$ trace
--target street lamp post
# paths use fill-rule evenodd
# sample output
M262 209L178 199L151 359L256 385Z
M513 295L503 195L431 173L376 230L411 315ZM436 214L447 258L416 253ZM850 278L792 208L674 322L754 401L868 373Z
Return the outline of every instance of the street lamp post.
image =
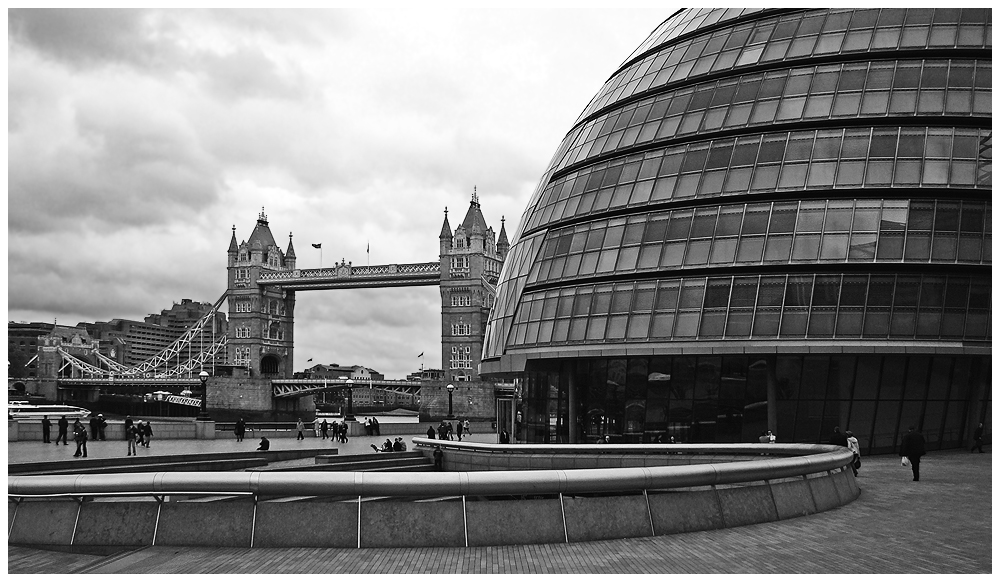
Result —
M356 419L353 413L353 381L351 378L347 378L346 381L348 393L348 408L347 413L345 416L345 421L353 422L357 420Z
M453 393L455 389L455 386L451 384L447 384L446 388L448 392L448 402L449 406L447 418L450 420L455 419L453 412Z
M200 421L209 421L212 419L208 416L207 409L207 381L209 377L209 373L203 369L199 374L199 378L201 382L202 392L202 396L200 408L200 412L197 418Z

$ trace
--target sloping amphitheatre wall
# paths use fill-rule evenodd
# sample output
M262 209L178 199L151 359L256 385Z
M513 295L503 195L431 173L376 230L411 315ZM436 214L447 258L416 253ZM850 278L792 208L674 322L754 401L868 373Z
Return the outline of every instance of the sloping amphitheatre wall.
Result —
M50 547L85 546L381 547L452 547L575 542L649 536L731 527L794 518L843 506L861 494L850 467L852 456L846 448L823 445L494 445L415 439L418 449L430 456L436 446L442 447L444 471L431 473L275 472L270 471L8 477L8 544Z

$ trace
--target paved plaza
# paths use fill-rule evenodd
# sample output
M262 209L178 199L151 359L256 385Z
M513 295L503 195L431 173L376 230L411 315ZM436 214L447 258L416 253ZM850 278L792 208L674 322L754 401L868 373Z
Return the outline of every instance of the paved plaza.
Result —
M8 573L232 574L339 573L392 574L583 573L707 574L716 573L793 574L992 573L992 454L973 454L958 450L930 453L921 465L921 482L912 482L909 469L900 467L898 456L866 457L858 479L862 492L857 500L841 508L796 519L735 528L655 537L568 544L459 548L392 548L388 539L385 549L149 547L105 556L8 546ZM250 449L256 442L227 439L212 441L154 441L149 455ZM8 444L9 461L45 460L51 456L70 456L72 447L17 442ZM354 437L348 445L338 445L340 454L372 453L369 445L381 437ZM320 439L272 439L273 448L315 448ZM104 447L124 447L123 443L93 442L91 456L103 454ZM473 440L487 441L490 435L473 435Z

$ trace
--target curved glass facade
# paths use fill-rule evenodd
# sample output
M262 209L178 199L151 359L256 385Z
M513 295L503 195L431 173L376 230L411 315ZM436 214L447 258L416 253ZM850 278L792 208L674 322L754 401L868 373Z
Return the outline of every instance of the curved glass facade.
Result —
M520 438L535 442L584 442L604 435L629 442L654 440L665 434L696 441L750 440L766 428L790 441L817 442L836 425L853 430L869 451L892 449L901 425L919 424L934 446L956 446L988 411L991 340L991 11L987 9L694 9L677 12L658 27L605 83L564 138L527 206L502 273L487 331L481 375L523 380ZM752 394L752 377L759 372L771 393ZM905 374L884 373L901 365Z

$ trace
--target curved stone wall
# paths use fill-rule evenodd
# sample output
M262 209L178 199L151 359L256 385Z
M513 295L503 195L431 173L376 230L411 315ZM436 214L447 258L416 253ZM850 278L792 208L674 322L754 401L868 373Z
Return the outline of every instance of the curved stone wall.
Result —
M607 447L600 451L566 450L558 453L524 446L470 445L414 439L418 445L442 444L447 465L472 462L472 457L522 459L555 466L575 457L576 469L453 471L434 473L307 473L254 471L241 473L151 473L120 475L28 476L8 477L8 544L50 546L142 546L149 545L261 547L364 547L473 546L572 542L646 536L739 526L807 515L849 503L861 493L850 470L846 470L852 454L844 448L821 445L733 445L728 447L658 446Z

